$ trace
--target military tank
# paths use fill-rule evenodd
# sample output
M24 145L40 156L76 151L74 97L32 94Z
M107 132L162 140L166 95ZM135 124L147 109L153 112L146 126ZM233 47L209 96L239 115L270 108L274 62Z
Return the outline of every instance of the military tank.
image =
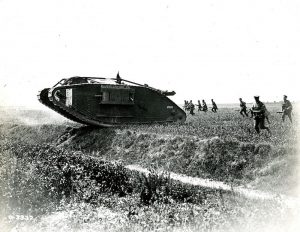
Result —
M175 92L163 91L149 86L145 84L144 85L123 79L118 74L116 78L88 77L81 77L77 76L61 80L51 88L46 88L40 91L38 95L38 100L43 104L65 117L76 122L87 125L106 127L125 124L158 123L169 122L183 122L187 119L185 112L167 97L175 94Z

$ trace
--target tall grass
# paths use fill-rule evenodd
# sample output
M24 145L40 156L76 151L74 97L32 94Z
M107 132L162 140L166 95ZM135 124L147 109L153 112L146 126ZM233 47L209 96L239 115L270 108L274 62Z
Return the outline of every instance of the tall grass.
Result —
M25 125L6 123L0 125L0 171L1 217L5 216L5 221L10 222L6 215L39 215L33 223L22 221L12 221L8 224L20 230L39 230L64 228L64 230L139 231L171 231L175 230L192 231L257 230L264 227L269 228L268 221L280 229L289 216L298 215L297 208L289 208L277 201L261 201L249 200L239 196L219 191L211 191L171 181L166 171L159 175L154 169L149 176L126 170L122 164L139 164L145 167L163 168L164 170L228 182L266 188L270 191L287 192L296 183L294 170L297 163L297 119L293 125L281 122L280 115L272 114L271 119L272 138L263 132L260 136L255 133L252 119L242 117L231 109L221 109L217 114L207 113L199 113L193 117L189 115L185 124L127 125L118 128L106 129L61 125ZM120 161L111 163L114 159Z

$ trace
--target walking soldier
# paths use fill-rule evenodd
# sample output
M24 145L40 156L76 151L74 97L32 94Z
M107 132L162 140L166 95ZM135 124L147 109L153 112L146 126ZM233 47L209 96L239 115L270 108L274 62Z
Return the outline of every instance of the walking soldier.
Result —
M192 102L192 100L190 100L189 105L190 114L192 115L196 114L194 112L195 106Z
M264 104L259 100L259 96L254 96L255 102L252 108L253 116L254 114L255 130L258 132L256 133L260 133L261 128L262 129L266 129L269 133L271 136L271 132L270 130L266 125L265 127L265 122L267 110Z
M202 100L202 110L205 112L207 112L208 108L206 104L205 100Z
M198 100L198 104L196 104L198 107L198 112L202 110L202 106L200 100Z
M246 104L243 100L242 102L242 98L239 98L240 102L240 106L241 110L240 108L240 113L243 117L246 116L248 117L247 108Z
M282 105L282 110L283 116L282 114L282 119L283 123L285 121L285 117L288 116L289 119L292 124L292 118L291 116L293 107L292 106L291 102L288 99L287 101L287 97L285 94L283 98L284 100L284 101Z
M216 104L213 99L211 99L212 103L212 112L216 113L218 109L217 105Z

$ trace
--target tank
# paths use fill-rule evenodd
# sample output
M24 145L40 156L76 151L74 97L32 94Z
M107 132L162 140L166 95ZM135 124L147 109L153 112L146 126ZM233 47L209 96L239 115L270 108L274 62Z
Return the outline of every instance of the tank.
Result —
M145 84L144 85L123 79L118 74L116 78L88 77L73 77L61 80L51 88L46 88L40 91L38 95L38 99L41 103L65 117L76 122L87 125L106 127L125 124L158 123L165 123L183 122L187 119L185 112L167 97L175 94L175 92L163 91L149 86Z

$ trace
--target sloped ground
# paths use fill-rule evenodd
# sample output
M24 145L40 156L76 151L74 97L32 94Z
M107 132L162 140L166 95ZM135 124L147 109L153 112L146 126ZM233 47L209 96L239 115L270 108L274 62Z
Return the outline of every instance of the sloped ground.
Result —
M9 208L2 207L1 215L11 214L12 218L9 224L20 230L53 230L52 224L58 225L54 229L119 231L125 227L128 231L139 230L173 230L185 228L189 231L231 231L251 231L263 228L270 229L269 221L278 228L285 231L295 229L282 227L286 221L298 213L296 208L284 205L278 201L268 200L262 201L250 200L224 191L208 191L204 188L194 188L170 181L167 175L163 177L153 173L153 177L144 177L126 171L123 165L134 164L148 168L161 169L196 177L222 181L235 186L241 185L274 193L281 193L294 196L297 185L297 127L282 124L279 117L272 116L273 137L269 138L264 134L258 136L251 131L251 119L242 119L228 110L218 114L199 114L195 117L188 117L187 123L176 125L154 125L126 126L118 128L108 129L85 127L75 124L38 124L29 126L23 123L4 123L0 124L1 172L1 193L4 197L1 204ZM40 215L31 220L15 220L18 215ZM115 192L113 178L121 179ZM107 161L119 161L118 167ZM96 174L91 174L91 170L96 170ZM103 169L107 171L98 172Z
M2 227L1 231L8 231L9 227L17 231L55 231L59 230L86 231L139 231L143 230L150 231L156 230L171 231L178 229L189 231L251 231L258 228L277 229L294 229L291 223L288 228L283 224L297 215L298 206L294 204L292 209L276 199L262 200L256 200L244 198L229 191L214 190L182 184L171 180L167 175L158 175L154 172L148 177L124 168L123 164L107 162L80 152L74 152L48 145L33 145L21 146L11 143L9 147L1 147L1 170L0 174L1 194L1 216L9 214L0 224L8 226L6 228ZM273 228L268 224L270 220L274 221Z
M60 137L57 142L58 146L87 152L92 155L110 160L121 160L126 164L136 164L146 167L161 168L165 170L183 174L191 176L223 181L234 184L250 184L261 189L271 190L280 193L287 193L292 194L297 187L297 164L298 162L296 145L285 147L281 145L277 146L266 142L256 144L249 142L240 142L234 139L222 138L217 136L207 139L201 139L196 136L188 136L161 134L138 132L126 129L95 129L86 127L69 130Z

